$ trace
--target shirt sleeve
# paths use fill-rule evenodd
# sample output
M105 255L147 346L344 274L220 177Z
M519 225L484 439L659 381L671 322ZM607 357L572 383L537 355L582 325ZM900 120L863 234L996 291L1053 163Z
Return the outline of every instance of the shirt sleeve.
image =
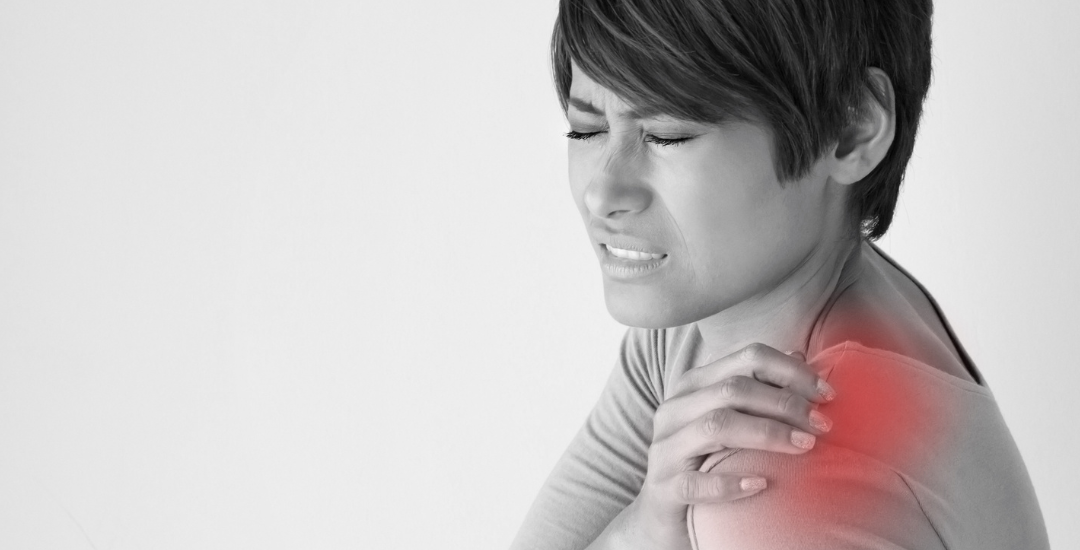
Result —
M645 478L648 450L652 437L652 419L660 400L659 388L663 348L661 331L631 328L624 335L618 359L597 402L581 428L556 464L533 503L512 545L510 550L574 550L584 548L599 536L603 529L638 495Z
M721 504L691 506L688 511L688 527L695 550L801 550L820 549L843 550L944 550L945 546L904 477L886 465L858 452L819 441L816 447L802 456L746 450L733 452L710 467L708 460L702 469L715 473L755 473L769 480L767 489L751 497Z

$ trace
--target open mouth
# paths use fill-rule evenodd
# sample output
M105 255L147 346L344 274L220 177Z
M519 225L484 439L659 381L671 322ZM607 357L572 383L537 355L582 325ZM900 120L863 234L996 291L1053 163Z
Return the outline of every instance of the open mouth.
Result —
M601 244L611 255L621 259L639 261L652 261L662 259L666 257L666 254L658 254L618 248L607 244Z

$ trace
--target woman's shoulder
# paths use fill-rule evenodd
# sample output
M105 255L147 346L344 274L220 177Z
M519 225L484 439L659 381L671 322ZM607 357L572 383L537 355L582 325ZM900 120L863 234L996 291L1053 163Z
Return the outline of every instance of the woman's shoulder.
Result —
M966 460L986 445L1013 443L990 389L956 337L936 301L915 278L875 247L864 242L858 262L846 284L836 293L818 320L809 350L810 361L845 398L824 407L822 411L833 417L837 429L827 437L836 444L865 454L911 474L931 470L952 459Z
M833 420L832 431L818 437L817 446L802 456L743 449L710 455L702 465L701 471L755 473L769 479L769 489L749 499L725 505L690 509L690 528L700 550L744 546L772 548L803 547L864 548L869 540L888 541L899 547L936 548L1046 548L1046 534L1034 490L1020 454L988 387L962 380L910 357L847 340L810 357L810 363L838 392L835 400L818 408ZM781 521L790 528L763 536L760 531Z
M838 392L835 400L818 408L833 420L832 431L818 437L817 446L806 454L790 455L751 450L730 450L707 457L701 471L757 473L769 479L769 489L746 500L721 505L693 507L689 513L690 529L698 550L731 547L779 548L802 547L861 548L891 543L898 547L937 548L1047 548L1047 540L1034 490L1020 454L989 388L953 333L938 305L918 281L877 249L865 242L858 259L816 322L808 349L809 362Z
M866 348L895 354L894 359L904 358L956 378L980 385L985 385L980 374L954 333L937 302L915 277L870 243L864 242L848 280L843 282L816 322L807 355L813 356L830 347L847 342L856 342Z
M871 348L857 341L846 341L822 351L809 359L810 364L836 389L838 398L833 402L819 406L820 410L834 421L834 429L821 437L825 441L866 455L916 478L955 460L969 460L973 447L982 447L986 441L993 442L1011 438L990 390L972 381L956 377L921 361L892 351Z
M695 324L663 328L649 328L629 327L625 333L619 359L625 368L638 371L640 377L648 379L651 387L660 401L667 400L670 388L674 387L674 381L692 367L701 347L701 338Z

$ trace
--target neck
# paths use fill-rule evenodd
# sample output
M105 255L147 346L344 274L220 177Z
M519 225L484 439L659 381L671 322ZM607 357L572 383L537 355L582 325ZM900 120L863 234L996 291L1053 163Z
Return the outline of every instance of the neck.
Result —
M860 253L862 239L843 240L825 244L811 251L781 283L766 293L755 296L696 323L704 344L705 363L726 356L752 343L762 343L784 352L799 351L805 354L815 322L842 280L845 269Z

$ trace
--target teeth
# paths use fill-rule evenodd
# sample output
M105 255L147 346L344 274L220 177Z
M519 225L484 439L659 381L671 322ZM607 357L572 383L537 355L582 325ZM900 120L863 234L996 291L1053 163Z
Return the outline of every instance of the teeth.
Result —
M607 249L615 256L621 258L642 261L662 259L665 255L661 254L654 254L635 251L617 248L606 244Z

